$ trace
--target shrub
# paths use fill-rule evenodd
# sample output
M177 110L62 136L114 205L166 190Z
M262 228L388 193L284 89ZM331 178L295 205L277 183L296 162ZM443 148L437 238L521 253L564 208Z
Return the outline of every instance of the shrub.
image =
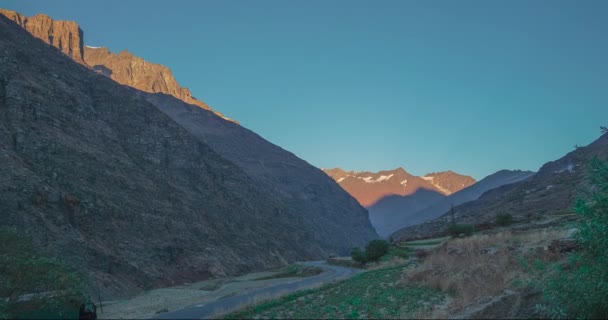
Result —
M351 257L353 261L358 262L362 264L364 264L367 262L367 258L364 251L363 251L359 248L353 248L353 250L351 252Z
M496 224L499 226L508 226L512 224L513 222L513 218L511 214L505 213L501 213L496 216Z
M605 318L608 314L608 268L605 268L608 264L608 235L608 164L595 158L590 163L591 170L590 175L594 190L592 196L586 201L578 200L575 209L584 218L579 226L578 241L583 249L579 254L571 255L566 268L555 266L555 271L543 284L544 304L539 306L539 311L551 318Z
M463 235L468 236L472 235L475 231L475 229L474 225L468 224L457 224L449 227L449 233L453 236L458 236Z
M377 239L369 242L366 247L365 254L368 261L374 262L379 260L383 256L388 253L389 247L390 246L388 242L384 240Z
M387 254L389 250L389 243L386 241L377 239L369 242L366 246L365 251L364 251L359 248L354 248L351 252L351 256L352 260L360 263L364 264L368 262L374 262L379 260L383 256Z

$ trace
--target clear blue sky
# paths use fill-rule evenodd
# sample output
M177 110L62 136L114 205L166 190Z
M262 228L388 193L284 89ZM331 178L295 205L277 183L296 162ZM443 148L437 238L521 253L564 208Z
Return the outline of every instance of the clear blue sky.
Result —
M537 170L541 164L558 158L572 150L575 144L584 145L599 137L599 126L608 123L608 1L503 0L457 1L142 1L37 1L3 0L0 6L27 14L46 13L57 19L76 20L85 32L85 43L94 46L106 46L115 52L125 49L150 61L169 66L180 83L190 88L194 95L264 137L319 167L339 167L358 170L379 170L402 166L415 175L449 169L479 178L503 168Z

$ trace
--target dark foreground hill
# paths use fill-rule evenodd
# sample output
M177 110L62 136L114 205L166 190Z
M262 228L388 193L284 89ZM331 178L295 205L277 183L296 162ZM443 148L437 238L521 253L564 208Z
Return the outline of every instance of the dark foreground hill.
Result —
M322 202L325 208L355 202L351 197L332 189L340 189L331 179L315 180L314 172L301 180L308 181L304 190L287 190L303 209L294 210L284 198L273 193L272 189L217 153L203 141L128 88L75 62L55 48L33 37L10 20L0 17L0 225L11 225L33 236L36 243L99 280L102 291L109 296L125 295L147 288L264 268L295 260L315 259L362 244L375 235L367 219L365 210L355 204L332 216L332 212L302 212L309 208L322 208L306 201Z
M456 223L479 225L485 225L494 223L498 214L510 214L517 220L532 220L573 213L574 201L583 195L588 185L587 177L589 160L595 157L602 159L608 159L608 134L603 134L599 139L584 147L580 147L561 158L544 164L536 174L522 181L506 185L487 191L478 200L467 202L454 208ZM407 227L397 231L392 235L397 239L423 238L445 233L450 225L451 217L447 213L436 219L419 225Z

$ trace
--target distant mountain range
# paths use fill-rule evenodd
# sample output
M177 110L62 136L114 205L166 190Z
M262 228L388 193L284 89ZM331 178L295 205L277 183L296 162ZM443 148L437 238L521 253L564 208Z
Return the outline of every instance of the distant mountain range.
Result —
M511 214L516 219L531 219L543 216L561 215L573 213L574 200L584 195L588 185L587 177L589 160L594 157L604 160L608 160L608 134L604 134L599 138L585 147L580 147L557 160L544 164L538 172L528 178L515 183L504 185L485 192L478 200L466 202L454 208L456 223L461 223L478 225L494 223L497 215L503 213ZM430 237L446 232L451 219L446 209L439 218L417 225L413 225L396 231L393 235L396 239L410 239ZM445 205L434 212L439 212L445 209Z
M441 195L449 195L473 184L476 182L472 177L459 174L451 171L431 173L421 177L412 175L407 172L402 168L377 172L357 171L345 171L338 168L332 169L321 169L331 177L344 189L356 199L363 206L369 208L385 197L396 195L404 196L413 194L421 190L425 190L437 193Z
M421 177L413 176L401 168L389 171L381 171L377 173L365 172L350 172L339 169L323 169L329 175L362 204L368 208L370 220L379 235L386 237L401 228L431 220L446 212L451 207L476 199L488 190L525 179L531 176L534 172L502 170L477 182L471 177L455 173L451 171L435 173L431 173Z
M104 300L139 293L145 288L152 288L276 267L298 260L321 259L333 254L347 254L353 246L361 246L377 236L370 223L365 209L323 172L245 128L188 99L164 69L124 53L114 56L101 51L93 67L88 64L87 49L82 47L83 33L76 23L55 21L41 14L29 19L13 12L0 14L0 195L0 226L12 226L31 236L37 245L98 281ZM121 80L112 76L129 73Z

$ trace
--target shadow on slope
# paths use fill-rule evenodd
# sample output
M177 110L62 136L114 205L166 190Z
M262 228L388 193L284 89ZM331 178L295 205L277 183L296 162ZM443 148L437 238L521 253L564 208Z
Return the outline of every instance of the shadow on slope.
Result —
M393 232L404 226L403 223L410 224L420 223L426 221L424 216L416 215L416 212L427 207L432 204L447 197L436 191L423 188L419 188L415 193L406 196L396 195L387 196L381 199L372 206L368 208L371 223L381 237L387 237Z

